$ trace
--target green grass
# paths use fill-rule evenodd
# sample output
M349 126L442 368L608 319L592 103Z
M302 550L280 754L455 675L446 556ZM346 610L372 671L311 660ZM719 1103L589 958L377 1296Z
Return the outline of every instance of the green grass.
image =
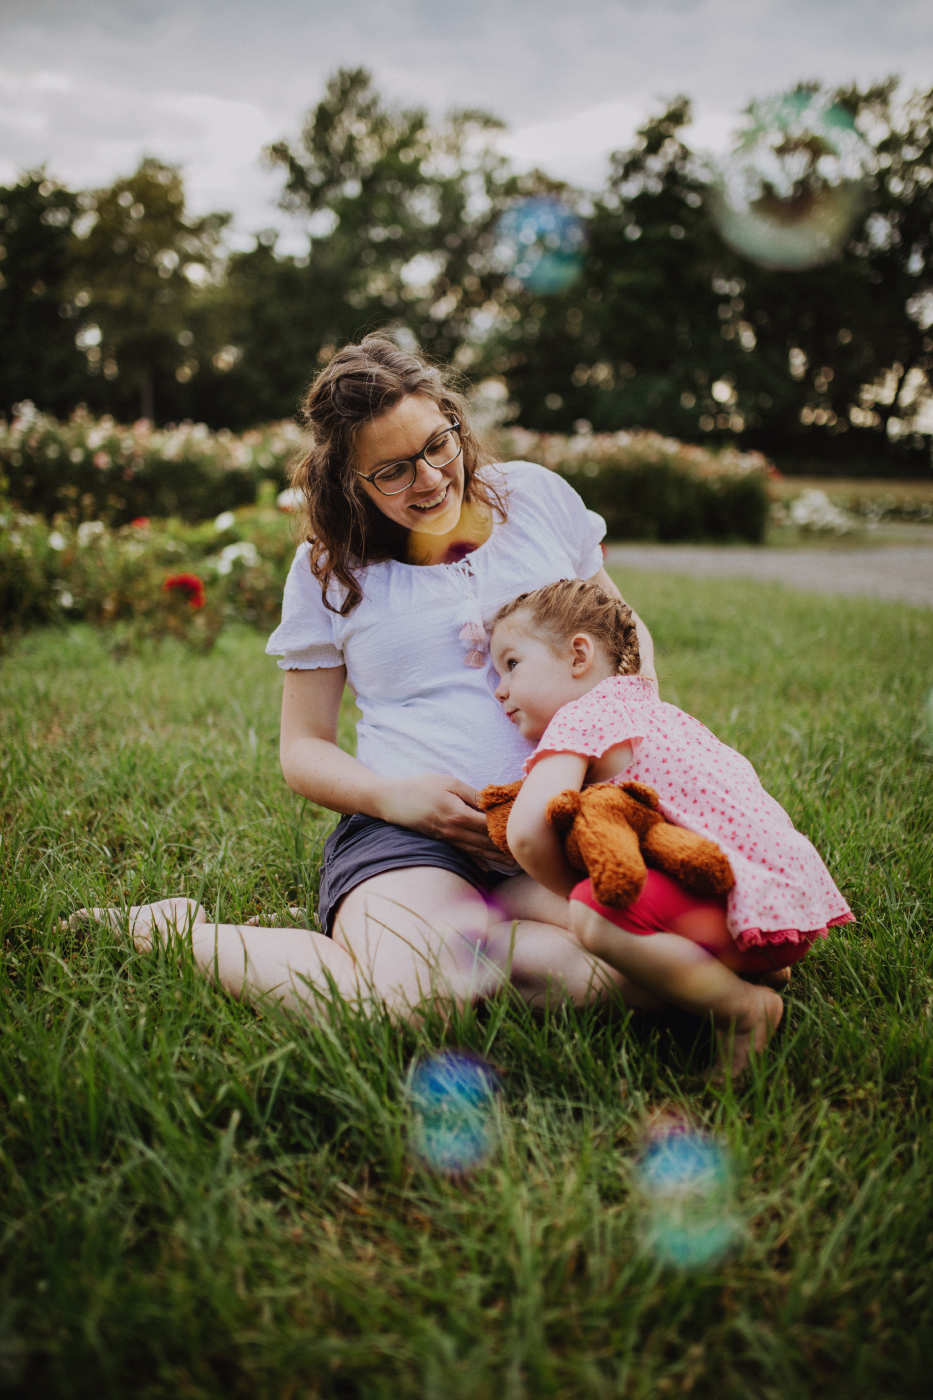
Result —
M922 708L933 681L933 613L842 599L821 600L749 583L687 580L621 575L622 586L656 633L665 695L698 715L755 762L766 784L819 846L860 920L818 947L796 974L784 1024L769 1055L738 1090L710 1084L708 1034L685 1016L640 1019L568 1012L537 1019L506 998L445 1025L432 1015L418 1032L336 1009L329 1025L241 1007L211 989L176 948L145 958L104 930L82 941L56 932L58 916L79 904L189 892L230 918L274 910L294 896L313 909L319 844L331 821L285 791L276 761L279 676L254 632L229 630L208 659L174 648L116 662L90 630L33 632L3 662L2 686L2 917L0 1390L21 1395L214 1397L641 1397L685 1393L709 1397L926 1396L933 1348L933 1253L931 759ZM632 1178L646 1116L673 1104L729 1145L746 1238L734 1256L691 1275L665 1271L638 1244L644 1215ZM468 1046L500 1071L499 1148L466 1182L434 1178L412 1159L405 1081L413 1060L443 1044Z

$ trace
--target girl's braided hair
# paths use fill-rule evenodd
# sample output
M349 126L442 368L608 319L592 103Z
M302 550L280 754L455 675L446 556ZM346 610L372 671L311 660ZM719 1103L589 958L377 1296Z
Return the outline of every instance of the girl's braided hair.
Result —
M614 664L618 675L636 675L640 668L640 656L634 615L628 605L606 593L597 583L579 580L562 580L529 593L523 593L500 609L493 620L491 631L500 623L518 614L528 618L536 634L541 633L544 641L558 649L579 632L587 633L600 645Z

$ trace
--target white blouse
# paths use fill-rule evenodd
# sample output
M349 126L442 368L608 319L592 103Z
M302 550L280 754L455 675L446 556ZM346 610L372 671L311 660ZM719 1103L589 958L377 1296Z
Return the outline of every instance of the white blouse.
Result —
M285 656L278 664L285 670L344 666L362 714L357 727L357 758L380 776L404 778L432 772L455 776L476 788L517 779L533 748L510 723L493 693L498 683L485 642L479 646L483 661L475 668L463 662L473 642L461 640L461 626L471 615L489 622L501 606L519 594L562 579L591 577L603 567L599 543L606 530L604 519L587 509L574 489L557 474L533 463L515 462L483 469L483 475L507 494L507 520L496 520L490 539L458 563L415 566L392 560L366 566L358 575L364 597L346 618L326 609L308 561L308 543L299 546L285 585L282 622L269 639L266 653ZM327 597L338 609L346 591L332 579Z

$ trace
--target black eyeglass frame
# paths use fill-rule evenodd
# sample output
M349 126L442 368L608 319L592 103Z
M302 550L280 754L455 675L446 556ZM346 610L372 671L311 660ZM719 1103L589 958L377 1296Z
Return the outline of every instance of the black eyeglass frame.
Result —
M439 430L418 454L410 458L400 459L386 464L371 474L356 473L364 480L375 487L384 496L391 497L408 489L417 478L418 463L423 460L434 469L440 469L456 459L462 451L461 423L457 421L450 424L443 430ZM457 439L457 451L443 463L436 465L427 462L426 455L432 444L439 437L448 432L455 432ZM382 473L404 464L408 465L412 472L411 479L395 491L386 491L379 485L378 478Z

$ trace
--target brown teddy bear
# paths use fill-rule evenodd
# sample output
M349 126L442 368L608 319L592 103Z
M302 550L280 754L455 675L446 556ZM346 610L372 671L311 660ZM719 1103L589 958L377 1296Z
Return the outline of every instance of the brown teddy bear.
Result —
M658 794L647 785L631 782L618 785L609 783L597 784L580 791L569 789L552 798L546 809L547 820L563 838L568 863L589 876L598 902L619 909L628 908L640 894L646 878L646 864L659 869L696 894L706 897L724 895L734 886L734 876L726 856L714 842L666 821L660 811ZM479 806L486 812L489 835L498 848L508 853L506 831L510 810L521 786L520 781L507 785L489 785L478 794Z

